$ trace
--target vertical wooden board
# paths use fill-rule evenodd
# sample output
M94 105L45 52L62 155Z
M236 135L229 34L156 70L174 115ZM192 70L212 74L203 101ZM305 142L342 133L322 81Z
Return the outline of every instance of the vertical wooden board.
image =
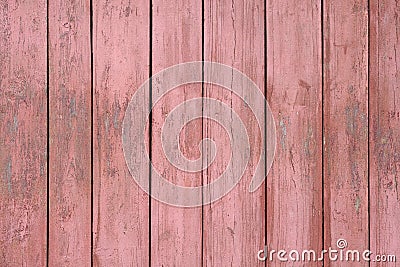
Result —
M152 70L153 74L173 65L202 59L202 1L195 1L181 0L175 1L153 0L152 59ZM202 247L202 207L190 208L175 207L152 199L151 204L151 266L197 266L201 263ZM193 173L182 171L172 166L170 162L166 161L161 138L161 131L167 117L176 106L190 99L203 96L201 84L192 84L179 87L165 96L158 99L153 98L152 102L156 104L153 110L152 127L152 161L157 171L172 183L189 187L200 186L202 182L201 172ZM180 136L180 146L182 154L186 157L192 159L198 159L200 155L198 150L198 146L202 136L201 129L201 119L197 119L192 123L183 126ZM159 88L153 84L153 96L158 95ZM176 137L166 133L167 140L172 140ZM152 180L151 187L160 187L158 183ZM201 109L201 106L184 108L194 108ZM152 178L156 174L152 171ZM178 125L180 121L174 123Z
M93 2L93 19L94 93L94 121L93 198L93 265L98 266L149 266L149 197L134 181L129 171L124 158L122 142L122 125L127 105L138 88L149 76L149 10L150 4L147 0L133 1L114 1L102 0ZM148 165L143 155L138 155L138 159L145 170L142 175L149 177ZM142 98L147 109L149 101L149 92Z
M336 248L338 239L343 239L347 241L349 249L358 249L362 251L368 248L368 107L368 1L364 0L347 1L329 1L324 1L324 127L324 230L325 248L331 247ZM339 266L353 266L354 263L329 263ZM363 262L364 267L368 262Z
M0 266L46 266L46 235L47 141L47 126L46 122L47 112L47 82L46 73L47 67L46 36L46 1L40 0L31 1L1 1L0 6Z
M371 257L374 259L377 254L386 255L396 255L398 263L400 255L400 238L398 231L400 224L400 193L398 187L398 183L400 176L400 81L399 73L400 65L400 4L396 1L380 1L372 0L370 4L370 206L370 239L371 251L375 254ZM385 266L389 263L383 263L376 266ZM394 267L398 265L392 263Z
M258 162L258 158L264 137L264 122L257 123L249 109L233 92L214 85L204 84L204 94L206 98L215 99L224 103L229 106L231 114L226 114L221 110L204 110L205 116L216 117L217 121L205 119L203 125L203 138L212 138L216 144L217 154L214 161L208 150L205 166L211 164L204 174L204 184L209 184L219 178L224 171L228 171L231 180L241 173L234 161L231 170L229 166L229 161L234 152L241 154L249 148L250 154L249 163L241 180L226 196L212 204L204 206L204 223L203 227L204 245L203 266L261 266L265 263L257 260L257 252L265 246L265 190L263 185L254 193L249 193L249 184ZM265 72L264 55L264 1L247 2L239 1L206 1L204 3L204 57L206 61L212 61L222 63L235 68L242 72L255 82L259 89L264 93L264 76ZM228 134L233 132L238 125L232 123L224 128L217 119L224 115L230 117L234 113L238 114L246 128L249 142L240 142L236 147L229 138ZM248 101L253 101L249 92L241 91L240 97L244 97ZM264 113L264 105L254 106L250 103L255 112ZM204 194L205 203L210 200L210 195ZM266 165L261 161L262 168Z
M321 2L314 0L301 1L281 0L267 0L267 97L275 117L277 130L277 149L273 167L268 177L267 188L267 243L269 250L285 249L289 251L293 249L301 251L305 249L318 251L322 251L322 141L322 105ZM307 262L306 266L320 266L320 263ZM272 266L281 265L275 256ZM303 266L304 262L294 262L292 266Z
M50 215L49 222L49 266L90 266L91 261L91 106L90 8L90 4L88 0L69 2L61 1L49 1L49 96L50 112L49 117L50 129L49 194Z

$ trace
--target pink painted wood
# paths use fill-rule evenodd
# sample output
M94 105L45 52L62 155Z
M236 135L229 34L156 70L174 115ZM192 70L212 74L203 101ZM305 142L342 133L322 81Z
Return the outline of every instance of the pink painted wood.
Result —
M47 108L46 92L47 88L46 73L47 69L46 42L46 1L40 0L30 1L1 1L0 6L0 266L30 266L34 264L38 266L46 266L46 247L47 161Z
M253 193L249 193L249 184L258 162L261 142L264 141L264 122L260 125L254 122L255 120L248 107L234 94L217 86L206 84L205 89L205 97L216 99L228 105L233 113L237 113L243 122L249 138L251 155L248 167L238 185L222 199L210 205L204 206L204 218L203 233L204 239L203 266L263 266L263 262L257 260L257 252L265 246L265 190L263 186ZM248 3L241 1L206 1L204 3L204 60L222 63L233 67L241 71L253 80L262 92L264 91L264 1L255 1ZM208 152L206 165L212 163L204 174L204 183L207 184L216 179L227 169L232 178L241 175L241 170L235 166L237 162L233 162L231 170L228 165L232 152L243 156L243 151L248 148L245 142L241 143L237 146L233 146L227 134L235 130L233 124L225 129L214 121L204 119L204 137L211 138L215 141L217 148L217 155L213 163L212 155ZM213 116L231 116L220 110L205 110L206 114ZM253 107L255 112L264 112L264 105ZM252 102L250 92L241 92L241 96L250 96L247 100ZM205 201L209 200L211 196L205 195ZM262 168L265 162L261 162Z
M201 18L202 12L201 1L195 1L179 0L174 2L170 1L153 0L153 25L152 34L153 38L152 49L152 72L156 73L167 67L180 63L202 59L202 22ZM152 199L151 204L151 266L197 266L201 264L202 246L202 208L181 208L168 205ZM167 115L177 106L188 99L201 97L202 89L201 84L195 84L180 87L160 99L151 99L157 105L153 110L152 133L152 160L158 172L164 175L166 179L176 184L187 186L200 186L202 182L201 173L197 172L192 174L180 171L172 166L165 158L161 140L161 131ZM198 145L201 139L201 120L198 120L183 127L180 138L182 153L187 157L193 159L199 158ZM175 137L166 133L168 141ZM160 185L153 181L151 186L155 187ZM154 96L158 87L153 86ZM201 110L201 106L184 108L196 108Z
M269 249L313 249L318 251L331 246L335 248L338 238L346 239L349 249L372 249L371 266L390 266L375 262L377 255L400 255L400 238L396 231L400 226L400 205L398 187L400 165L399 52L399 3L388 0L293 1L289 0L241 1L130 0L22 1L0 1L0 266L263 266L256 254L267 245ZM212 161L212 153L199 145L202 138L212 138L217 146L217 157L207 170L191 174L177 169L166 159L161 142L161 131L168 114L178 105L187 100L204 95L227 104L243 120L250 139L251 160L241 182L228 194L217 202L197 208L177 208L152 199L134 182L125 162L121 138L124 113L136 89L152 74L172 65L203 58L233 66L249 76L265 92L277 122L278 146L274 165L266 183L255 193L248 193L250 178L257 164L256 155L265 136L264 125L257 126L249 109L236 95L217 86L196 84L181 86L159 100L154 97L160 88L154 85L152 102L156 103L147 139L155 168L175 184L197 187L215 180L226 168L232 151L242 152L249 147L243 142L233 147L228 135L238 127L233 123L225 129L216 122L205 118L188 123L180 134L180 150L189 159L204 159L203 167ZM200 106L186 106L185 111L201 111L205 115L219 115L223 111ZM326 266L368 266L366 262L359 263L326 262ZM151 179L145 155L140 155L143 166L142 176ZM321 266L320 262L290 262L291 266ZM150 91L143 96L143 117L150 100ZM274 260L265 265L281 266L275 254ZM228 173L233 177L241 172L234 168ZM264 106L256 106L256 111L264 112ZM169 139L176 137L167 132L165 136ZM212 197L203 194L205 203Z
M324 222L325 228L324 241L325 248L331 247L336 248L338 239L345 239L350 249L358 249L363 250L368 248L368 230L369 224L368 215L368 1L345 1L324 1L324 143ZM354 263L329 263L334 266L353 266ZM364 262L359 266L368 266L368 262Z
M93 2L93 40L94 70L93 75L94 99L93 122L94 128L93 175L93 266L149 266L149 197L134 181L126 165L123 153L121 136L122 132L122 123L127 106L132 96L140 85L149 77L149 4L146 0L113 2L102 0ZM143 158L142 163L146 164L144 159L145 155L138 155ZM148 177L148 171L142 174Z
M400 3L396 1L381 1L371 0L370 5L370 109L370 219L371 224L370 233L370 245L374 260L377 255L396 255L399 263L400 251L400 236L398 232L400 225L400 195L398 184L400 173L400 94L399 90L400 80L399 74L400 64L400 37L399 33L400 21ZM389 266L389 263L382 263L375 266ZM390 263L391 267L399 264Z
M313 249L317 251L322 251L322 141L322 98L321 11L321 1L310 0L306 1L267 0L267 96L274 114L277 126L277 151L273 167L267 181L267 244L270 250L290 249ZM320 266L320 263L310 262L306 266ZM271 266L282 265L286 263L272 262ZM305 263L293 263L293 266L301 266Z
M91 262L91 90L90 27L90 2L86 0L72 2L54 1L49 1L49 103L50 107L49 122L50 133L49 140L50 149L49 160L49 209L50 213L49 222L49 266L90 266Z

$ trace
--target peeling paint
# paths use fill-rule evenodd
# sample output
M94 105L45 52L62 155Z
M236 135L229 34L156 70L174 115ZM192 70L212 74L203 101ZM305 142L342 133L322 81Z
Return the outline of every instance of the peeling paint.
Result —
M3 174L4 180L5 180L7 184L7 188L9 193L12 193L12 180L11 182L12 174L12 162L10 157L7 161L5 168L4 175Z
M12 121L8 120L7 123L7 129L9 133L9 134L13 134L17 133L19 124L17 116L14 115Z
M70 115L73 117L77 115L76 110L76 102L75 97L72 97L70 101L69 106Z
M119 106L115 106L114 108L113 119L113 125L114 129L118 129L120 127L119 120L120 112L120 108Z
M310 125L308 128L307 135L304 141L304 151L305 155L309 157L312 154L311 149L311 144L313 140L314 136L313 128Z
M351 173L352 181L351 179L352 186L355 191L359 191L361 188L361 180L358 169L357 163L355 162L351 159Z
M233 229L232 228L228 226L227 229L232 237L234 237L235 233Z
M18 128L19 122L18 121L18 117L14 115L13 120L14 132L18 132Z
M357 104L353 106L347 106L345 110L346 122L346 129L348 134L354 136L367 138L368 134L368 119L367 114L364 114L361 110L360 112L359 104Z
M359 109L358 105L351 107L347 106L345 110L346 118L346 128L348 133L352 135L353 135L358 131L358 127L357 118L359 114Z
M289 117L280 117L279 120L279 124L281 132L281 137L280 141L282 149L284 150L286 149L287 137L287 127L290 123L290 121Z
M125 17L129 17L132 12L132 10L128 5L124 10L123 12L125 16Z
M109 120L108 115L106 115L104 121L106 134L107 133L109 132Z
M359 196L357 196L355 200L355 209L358 214L361 206L361 200Z

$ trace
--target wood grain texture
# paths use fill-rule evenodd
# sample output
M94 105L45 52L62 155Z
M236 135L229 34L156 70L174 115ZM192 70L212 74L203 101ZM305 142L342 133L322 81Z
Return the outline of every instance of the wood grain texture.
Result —
M38 0L31 1L0 1L0 8L0 266L46 266L46 244L47 160L47 88L46 15L46 1Z
M265 240L265 189L262 185L254 194L249 192L251 177L257 166L258 158L264 137L264 122L258 125L247 105L232 92L214 85L206 84L204 88L204 94L206 98L216 99L229 106L231 114L227 114L220 110L204 110L205 115L213 117L225 116L232 118L233 113L238 114L247 131L250 147L244 142L234 144L227 135L233 132L238 125L233 122L225 128L216 121L205 119L203 138L211 138L216 142L217 154L214 161L208 150L205 165L211 164L204 174L204 183L208 184L217 179L226 169L229 173L230 180L242 174L237 162L232 162L232 168L228 168L232 153L241 154L241 160L246 161L243 156L246 149L250 150L250 160L242 178L236 187L223 198L214 203L204 206L204 218L203 233L204 239L203 266L261 266L265 263L257 261L257 251L264 248ZM212 61L222 63L237 69L245 74L256 83L260 90L264 92L264 74L265 69L264 54L264 1L247 2L241 1L213 1L205 0L204 5L204 57L206 61ZM241 89L241 96L252 104L254 95ZM255 112L264 112L264 105L252 106ZM204 198L206 202L211 196L205 194ZM262 161L261 168L265 165Z
M398 184L400 176L400 79L399 75L400 63L400 3L396 1L381 1L371 0L370 5L370 132L370 219L371 223L370 232L370 240L371 250L374 254L373 259L377 254L386 255L397 255L397 264L391 263L391 266L399 266L400 248L400 237L398 233L400 225L400 195ZM386 262L375 266L389 266Z
M124 159L121 136L124 113L131 98L139 86L149 77L149 21L149 2L144 0L136 1L113 1L103 0L94 2L93 13L94 99L94 145L93 210L93 262L95 266L149 266L149 196L139 188L130 174ZM148 107L149 93L144 98L144 106ZM138 159L145 164L144 155L138 155ZM142 174L148 177L150 171L146 171Z
M59 0L49 2L49 99L50 108L49 121L50 134L49 139L50 150L49 175L50 214L49 223L49 266L90 266L91 262L91 80L90 15L90 2L87 0L67 2Z
M321 1L310 0L306 1L267 0L267 96L276 120L277 130L277 150L274 163L267 184L267 244L270 249L296 249L300 250L307 249L322 250L322 129L322 101L321 16ZM307 263L307 266L319 266L319 263ZM293 263L293 266L299 266L303 263ZM276 261L272 266L280 264Z
M324 1L324 148L324 208L325 248L336 247L337 239L345 239L350 249L358 249L363 250L368 248L368 116L368 1L344 1ZM354 263L330 263L334 266L353 266ZM368 262L364 262L361 266L368 266Z
M178 0L174 2L163 0L153 0L153 25L152 34L153 38L152 49L152 73L156 73L167 67L180 63L198 60L202 60L202 10L201 1ZM201 264L202 246L202 208L183 208L171 206L152 199L151 204L151 266L197 266ZM162 147L161 136L162 127L166 120L167 116L175 107L189 99L202 96L202 89L201 84L192 84L178 87L167 95L159 99L152 98L153 103L158 103L153 110L152 133L152 161L157 171L165 176L167 180L175 184L186 186L200 186L202 182L201 172L191 173L180 171L164 158L165 152ZM202 137L201 119L186 125L182 130L180 135L181 153L189 159L199 159L198 145ZM157 95L159 88L153 85L153 95ZM166 132L167 140L173 140L174 137ZM192 108L201 109L201 106L195 107L185 107L183 109ZM152 188L160 185L152 181ZM179 121L174 123L183 125Z
M268 250L319 250L337 247L337 239L346 239L349 249L370 249L372 253L370 266L396 266L400 264L376 263L376 256L400 255L400 194L398 188L400 173L400 15L400 0L265 0L245 1L229 0L177 1L157 0L73 0L0 0L0 266L282 266L321 266L322 262L280 262L275 251L273 262L257 261L257 252L267 246ZM258 155L265 140L265 120L258 126L249 106L257 112L265 112L265 106L251 106L251 94L242 88L241 93L250 106L229 90L210 84L194 84L181 86L157 100L161 88L156 81L142 99L141 113L134 114L133 121L146 115L151 102L155 104L145 137L155 170L171 182L179 185L195 187L215 181L226 169L233 153L239 152L241 160L246 160L245 151L250 150L250 161L239 184L223 198L211 204L195 208L174 207L151 198L135 182L127 166L122 143L122 129L125 112L133 95L149 76L175 64L203 59L232 66L250 77L265 94L276 119L277 149L274 164L265 184L254 193L249 192L249 184L258 162ZM204 170L193 172L181 170L168 161L162 142L162 132L164 124L182 126L176 152L191 160L201 160ZM201 105L183 105L184 112L168 122L168 117L179 104L202 96L215 99L231 108L230 114L223 114L223 109L212 109L204 99ZM141 176L150 181L153 189L159 186L145 154L134 156L141 165ZM239 143L228 139L238 127L235 114L244 122L250 144L246 144L245 136L238 136ZM325 254L325 266L367 266L368 262L350 263L327 260ZM184 125L185 114L201 111L203 116ZM203 117L227 116L231 121L225 129L218 121ZM233 179L242 173L236 160L228 172ZM211 138L216 144L216 157L202 141ZM175 133L166 131L165 141L176 140ZM203 202L208 202L213 196L203 194ZM234 74L228 78L234 85ZM132 130L138 126L128 122Z

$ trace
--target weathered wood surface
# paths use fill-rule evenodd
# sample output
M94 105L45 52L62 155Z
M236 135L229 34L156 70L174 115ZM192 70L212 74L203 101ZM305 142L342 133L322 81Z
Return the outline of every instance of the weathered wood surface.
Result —
M125 162L122 146L122 124L124 113L131 98L135 91L149 76L149 21L150 6L148 1L93 1L93 85L94 89L93 102L93 191L93 265L98 266L148 266L149 260L149 198L133 180ZM142 175L149 176L148 171Z
M400 16L400 4L396 1L382 1L370 0L370 88L369 92L370 100L370 115L369 119L370 143L370 244L373 254L396 255L399 263L400 247L400 236L398 232L400 225L400 194L398 184L400 173L400 79L399 75L400 63ZM383 263L376 266L387 266Z
M153 0L152 52L152 73L154 74L168 67L181 63L192 61L198 61L202 59L202 1L192 1L184 0L174 1ZM201 264L202 250L202 208L183 208L171 206L152 199L151 204L151 220L150 224L151 238L151 266L197 266ZM154 91L152 101L155 105L153 110L152 133L152 161L157 171L162 174L169 181L182 186L200 186L202 182L201 172L193 173L178 170L165 157L165 152L162 144L161 133L163 125L171 122L167 121L167 115L180 104L190 99L202 96L202 84L195 84L180 86L163 97L156 99L160 89L154 80L152 91ZM193 160L201 157L198 150L198 146L202 137L201 128L202 119L198 119L184 126L180 120L174 123L183 127L180 137L180 150L173 153L181 153L186 157ZM202 106L185 106L184 111L189 113L189 109L197 109L201 111ZM176 138L170 134L166 132L166 140L172 140ZM161 186L154 180L151 184L152 188Z
M313 0L305 1L280 1L268 0L266 9L267 15L267 96L276 120L277 134L277 149L273 167L267 181L267 223L266 244L272 249L302 250L307 249L322 250L322 208L322 79L321 2ZM319 266L321 263L306 263L307 266ZM293 264L303 266L303 262ZM276 260L273 264L279 264Z
M400 154L399 19L400 5L394 0L324 0L204 1L126 0L116 1L2 0L0 8L0 266L261 266L266 263L257 261L257 252L266 245L271 249L311 249L336 248L336 241L341 238L347 241L349 249L369 249L373 252L371 266L397 266L374 262L376 254L395 255L400 261L400 238L396 231L400 226L400 204L398 188ZM278 137L275 162L265 184L254 193L248 192L249 181L258 161L253 157L240 183L220 201L195 208L177 208L152 199L133 181L124 157L122 141L122 124L128 103L140 85L153 74L175 64L201 59L228 64L249 76L266 95L275 117ZM227 168L231 151L246 151L246 143L233 146L228 136L238 126L233 124L225 129L215 121L204 118L189 122L181 131L179 149L189 160L202 159L204 168L213 160L211 151L200 145L203 138L214 139L217 149L216 158L207 170L191 173L179 170L168 162L162 147L161 130L169 113L182 102L201 96L211 97L224 103L243 120L250 139L251 155L257 154L264 134L264 125L257 126L248 106L228 90L212 85L193 84L179 87L161 99L156 99L157 85L143 96L143 111L156 101L145 139L156 170L178 185L199 186L215 180ZM185 111L200 111L205 115L220 115L220 110L187 105ZM151 178L149 166L143 153L142 177ZM320 262L298 262L289 266L321 266ZM352 263L326 261L324 265L357 266ZM276 259L267 266L286 265ZM239 171L232 168L230 175L237 175ZM203 195L205 203L213 196ZM264 111L264 106L257 106L256 111Z
M219 201L204 206L203 235L204 241L203 266L261 266L265 264L257 260L256 252L264 247L265 239L265 190L263 186L253 193L249 192L251 174L255 172L262 143L264 139L264 121L259 126L248 106L239 97L232 92L219 86L206 84L203 89L205 97L219 100L229 106L231 114L224 113L223 109L214 110L210 107L203 112L217 120L204 119L204 125L203 138L211 138L216 142L217 154L214 162L211 153L207 153L205 165L213 164L204 172L204 183L208 184L219 178L224 171L228 171L233 179L241 174L240 162L232 162L232 166L228 165L233 153L242 155L239 160L245 162L244 151L248 148L246 142L241 142L234 145L229 138L228 134L236 130L239 125L235 122L225 128L217 122L219 117L232 117L233 112L237 114L245 127L251 148L250 159L243 178L234 189ZM204 59L208 61L219 62L238 69L253 80L262 92L264 92L264 72L265 68L264 55L264 1L255 1L248 3L241 1L205 1L204 3ZM240 96L246 99L252 105L254 95L240 89ZM252 106L254 112L264 112L264 105ZM204 198L206 202L211 196L205 194ZM261 161L261 168L266 165ZM235 82L232 75L232 83Z
M31 1L0 1L0 8L0 266L31 266L33 262L38 266L45 266L46 261L47 195L47 76L47 66L46 1L40 0Z
M90 1L86 0L69 2L62 1L50 1L48 9L49 15L49 93L49 197L48 201L49 209L49 237L48 244L49 248L48 261L49 266L90 266L91 262L91 106L91 82L90 7Z
M368 1L344 1L324 1L323 7L324 23L324 97L323 101L324 109L324 134L323 138L324 146L324 248L337 247L337 241L342 238L348 242L348 249L358 249L363 250L369 248L368 233L369 226L368 215L368 83ZM335 266L353 266L354 263L345 263L330 263ZM367 261L359 266L368 266Z

